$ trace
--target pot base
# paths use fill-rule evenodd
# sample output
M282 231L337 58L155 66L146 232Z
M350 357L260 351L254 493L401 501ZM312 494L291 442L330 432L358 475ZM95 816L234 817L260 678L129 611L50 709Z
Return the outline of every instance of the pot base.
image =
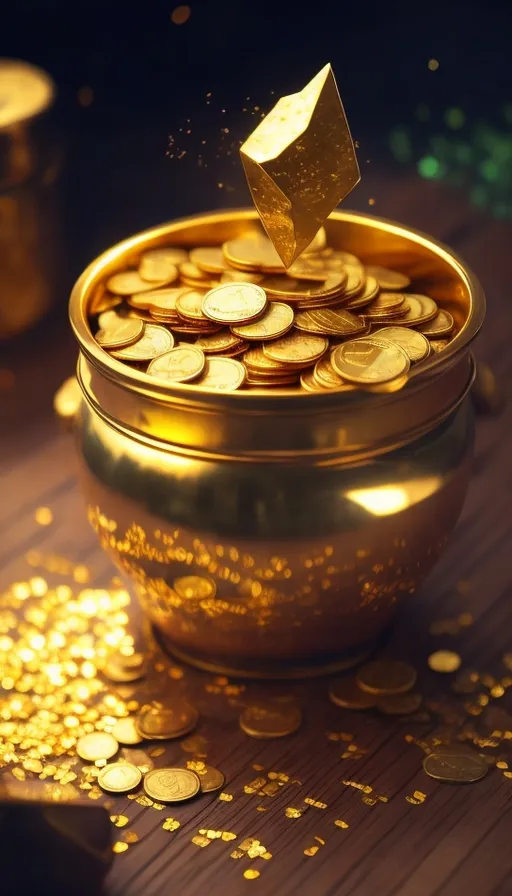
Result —
M344 671L360 664L370 655L375 645L357 649L335 657L331 657L322 662L284 663L266 663L260 667L257 663L246 665L243 661L239 664L227 665L215 657L203 657L183 651L156 629L152 629L155 637L168 654L177 660L193 666L201 670L234 678L241 678L259 680L292 680L325 676Z

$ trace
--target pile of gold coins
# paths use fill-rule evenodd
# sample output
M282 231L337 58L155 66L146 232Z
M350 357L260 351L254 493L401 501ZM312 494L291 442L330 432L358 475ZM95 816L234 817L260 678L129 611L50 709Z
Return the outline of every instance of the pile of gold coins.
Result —
M96 341L113 356L163 382L192 384L206 390L232 391L242 388L288 387L313 392L354 390L389 391L403 387L411 365L425 359L432 351L441 352L454 333L454 318L429 296L408 292L412 282L406 274L380 266L364 265L355 255L326 246L326 234L322 227L306 252L286 271L269 238L254 232L216 246L198 247L189 251L176 247L153 248L141 254L138 267L116 272L93 294L89 310Z

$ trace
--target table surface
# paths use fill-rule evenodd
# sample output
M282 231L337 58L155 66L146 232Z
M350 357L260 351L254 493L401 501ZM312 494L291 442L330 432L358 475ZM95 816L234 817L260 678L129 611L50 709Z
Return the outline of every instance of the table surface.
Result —
M512 892L512 781L496 767L478 784L457 787L439 784L422 771L423 750L405 737L428 738L440 723L434 711L428 723L416 724L342 710L328 702L326 681L267 687L281 693L295 692L303 708L304 722L297 734L278 740L260 741L249 738L237 726L241 703L262 687L250 683L240 697L211 693L212 676L186 668L178 687L190 695L202 714L197 732L207 739L208 761L224 772L231 801L221 801L216 793L161 813L120 797L114 810L129 815L141 841L116 858L106 884L108 893L124 896L176 893L185 896L205 890L212 896L230 896L251 887L264 894L314 896L460 896L503 896ZM500 677L507 673L501 659L510 648L511 516L510 512L512 401L499 417L478 418L472 485L458 527L440 563L421 590L399 616L388 650L418 666L421 691L431 699L450 691L449 681L428 671L426 660L431 650L447 646L461 653L465 667ZM28 574L24 556L29 549L62 555L91 567L94 583L106 583L113 573L86 521L75 477L73 438L61 431L52 415L52 395L62 380L72 372L76 354L62 302L58 313L36 331L1 349L0 368L14 371L14 385L0 394L2 426L0 584L5 585ZM432 184L390 173L384 177L369 173L358 207L367 208L367 196L378 196L375 212L424 229L453 246L480 276L489 299L488 318L475 350L478 359L489 362L508 391L512 380L512 354L509 350L512 310L507 292L512 272L510 257L512 226L471 210L462 196ZM252 765L289 775L289 781L273 798L244 793L244 786L259 774ZM232 848L247 836L259 839L273 855L270 860L231 859ZM457 635L433 636L428 630L434 620L458 617L461 612L471 613L474 621ZM203 828L233 831L238 839L230 843L216 840L203 850L190 841ZM346 744L327 739L327 731L350 733L361 752L360 758L340 758ZM366 785L389 801L366 805L361 791L341 782L350 780ZM51 506L55 521L48 527L37 526L33 513L39 505ZM173 742L158 761L182 761L186 754ZM182 823L174 834L162 830L163 816L171 814ZM485 712L469 721L480 731L489 730ZM507 743L485 751L499 759L507 759ZM300 819L286 817L286 807L306 808ZM418 806L406 799L417 789L427 796ZM261 871L258 880L245 879L243 873L249 867ZM503 708L512 704L507 695L490 703ZM303 802L307 797L328 805L318 809ZM319 845L316 855L306 856L304 850ZM335 819L345 820L349 828L336 827Z

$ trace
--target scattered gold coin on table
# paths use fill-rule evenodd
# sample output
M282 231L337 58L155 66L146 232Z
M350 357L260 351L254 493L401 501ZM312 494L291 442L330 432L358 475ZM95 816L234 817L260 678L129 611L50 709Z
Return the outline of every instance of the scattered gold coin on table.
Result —
M455 652L448 650L437 650L428 657L428 666L434 671L444 673L452 673L458 670L461 664L461 657Z
M255 738L264 739L285 736L293 733L300 727L302 720L302 715L299 709L293 705L268 701L249 706L244 709L239 720L240 726L245 733Z
M129 717L119 719L112 729L112 736L121 744L125 746L134 745L141 743L143 738L140 735L137 730L134 717L128 716Z
M348 709L355 710L367 710L375 707L377 700L375 696L363 690L359 685L356 678L352 676L348 676L332 680L329 685L329 699L338 706Z
M415 693L405 693L403 694L390 694L379 697L376 705L378 710L387 715L409 715L418 711L422 703L422 695Z
M100 772L98 776L98 784L104 790L113 793L127 793L136 788L140 783L142 779L142 774L138 768L130 763L116 762L105 766Z
M160 802L178 802L187 800L195 796L200 791L200 780L197 774L191 770L179 768L164 768L150 771L144 776L144 789L149 797Z
M460 328L460 322L429 296L415 292L408 273L381 265L366 265L351 253L327 245L324 228L287 271L269 238L254 227L223 244L196 247L160 246L143 251L127 270L116 272L95 290L90 302L91 327L97 341L118 360L135 366L162 383L189 383L207 392L281 388L321 393L354 391L393 392L408 384L409 367L443 351ZM325 366L318 364L326 356Z
M414 686L417 676L416 670L406 662L395 660L375 660L364 665L358 670L356 678L359 685L363 690L376 695L400 694L410 691Z
M136 653L130 656L125 656L120 653L114 653L108 657L105 665L102 670L103 675L111 681L118 683L128 683L139 680L145 676L147 669L146 659L143 653Z
M207 764L205 773L199 776L201 791L204 792L213 792L222 788L225 783L225 775L217 769Z
M89 762L95 762L99 760L107 760L113 757L118 751L119 745L116 739L110 734L103 732L92 732L79 738L76 748L78 756L83 760Z
M478 754L467 750L444 750L440 747L423 758L423 770L432 778L447 783L472 783L481 779L487 774L489 767L485 759Z
M197 724L199 715L195 707L182 698L176 698L172 705L161 706L154 706L142 711L137 718L136 726L139 733L144 739L174 739L190 732Z

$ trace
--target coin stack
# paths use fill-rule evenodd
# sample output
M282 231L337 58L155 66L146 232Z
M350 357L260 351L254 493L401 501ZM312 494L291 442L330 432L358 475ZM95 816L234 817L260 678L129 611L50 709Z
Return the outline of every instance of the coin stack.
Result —
M161 247L142 252L138 266L113 274L93 295L90 307L91 325L97 342L115 358L133 366L162 382L191 384L206 390L224 390L287 387L311 392L346 391L358 388L373 391L392 391L404 386L411 365L446 347L454 331L454 317L428 296L408 291L412 282L405 273L374 265L365 265L351 253L327 247L325 230L321 228L307 251L286 270L269 239L255 232L227 241L223 245L193 248Z

